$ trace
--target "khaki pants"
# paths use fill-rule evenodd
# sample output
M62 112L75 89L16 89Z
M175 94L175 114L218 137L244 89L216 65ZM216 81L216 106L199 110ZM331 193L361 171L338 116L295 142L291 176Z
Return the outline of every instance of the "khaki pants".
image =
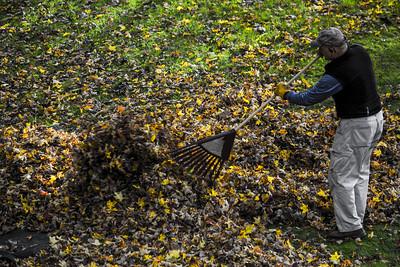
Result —
M328 179L333 199L334 209L337 227L340 232L346 232L361 229L366 209L370 168L370 157L374 148L381 136L383 128L383 111L369 117L350 119L341 119L337 130L335 136L331 151L330 165Z

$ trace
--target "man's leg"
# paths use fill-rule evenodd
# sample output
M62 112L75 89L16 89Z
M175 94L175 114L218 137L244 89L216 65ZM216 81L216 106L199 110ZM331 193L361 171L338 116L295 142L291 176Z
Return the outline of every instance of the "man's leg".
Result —
M358 173L359 179L354 189L355 193L355 201L357 213L358 217L361 219L361 223L363 223L365 213L367 204L368 187L369 183L370 167L370 159L372 152L372 147L357 148L358 159L359 158L363 159L357 164L361 167Z
M365 141L365 146L354 147L357 160L357 164L359 167L358 173L359 179L355 187L355 198L357 209L357 213L363 223L367 202L368 188L370 172L370 160L372 152L380 138L382 134L383 130L383 118L382 111L371 118L368 119L367 124L370 128L369 130L372 134L369 135L371 139ZM367 136L369 134L364 134L360 133L355 136Z
M351 131L352 125L342 120L337 130L331 151L331 159L328 177L333 200L336 222L339 232L351 232L362 228L362 223L360 218L357 213L356 202L356 197L354 189L358 181L358 176L354 174L357 168L355 156L350 144L351 140Z
M356 187L357 180L354 176L348 175L352 173L351 171L351 166L347 167L349 171L342 173L343 169L339 170L335 170L338 161L343 161L350 162L353 157L349 157L338 159L334 156L330 158L333 166L330 170L329 179L333 201L336 224L338 228L339 232L349 232L361 229L362 227L362 223L361 219L358 215L356 201L356 196L354 188Z

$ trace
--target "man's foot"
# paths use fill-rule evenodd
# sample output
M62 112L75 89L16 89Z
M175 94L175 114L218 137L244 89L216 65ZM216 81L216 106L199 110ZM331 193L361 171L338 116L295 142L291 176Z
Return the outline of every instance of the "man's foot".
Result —
M362 238L366 236L366 233L363 228L359 229L354 231L346 232L333 231L329 233L328 233L327 237L330 239L343 239L350 238L354 239L358 238Z

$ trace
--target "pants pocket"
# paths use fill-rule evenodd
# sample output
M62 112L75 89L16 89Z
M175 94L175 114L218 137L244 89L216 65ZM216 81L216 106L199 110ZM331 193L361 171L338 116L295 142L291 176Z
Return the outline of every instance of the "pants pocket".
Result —
M350 150L335 150L334 147L331 151L330 160L330 164L328 176L328 181L332 190L334 186L344 186L346 182L346 178L350 172L353 164L351 161L353 152Z

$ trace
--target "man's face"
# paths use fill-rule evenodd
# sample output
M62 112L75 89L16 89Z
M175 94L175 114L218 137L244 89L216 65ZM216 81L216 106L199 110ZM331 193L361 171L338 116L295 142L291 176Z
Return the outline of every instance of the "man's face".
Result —
M318 50L319 55L320 55L327 59L328 60L332 60L334 57L336 53L335 49L331 47L322 46L320 47L319 48L319 52Z

